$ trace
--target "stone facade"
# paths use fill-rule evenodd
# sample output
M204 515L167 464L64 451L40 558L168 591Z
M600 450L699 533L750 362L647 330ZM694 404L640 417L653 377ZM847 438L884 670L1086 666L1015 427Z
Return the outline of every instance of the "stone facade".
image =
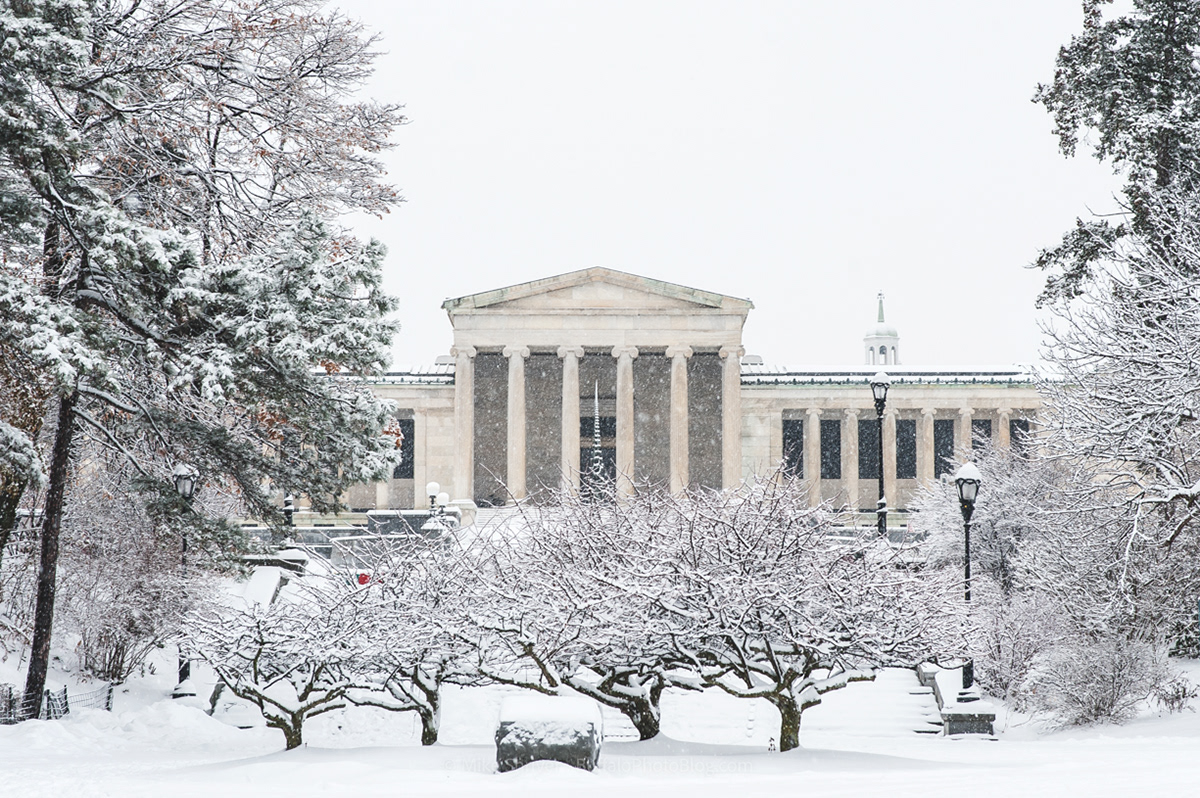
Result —
M634 484L662 484L676 491L692 486L731 488L753 474L771 473L784 463L792 477L808 480L812 499L852 509L875 509L879 461L878 426L868 382L877 365L843 369L772 369L744 356L741 332L752 302L597 267L444 302L454 332L451 354L431 369L387 375L374 389L397 402L398 417L412 420L411 477L355 489L347 498L352 510L425 508L424 483L435 480L455 498L490 506L536 497L549 487L580 490L593 457L611 465L620 490L632 491ZM942 370L888 364L893 382L884 418L882 459L888 506L902 509L920 482L931 482L974 437L989 436L996 445L1009 446L1013 430L1023 434L1037 414L1040 397L1020 369ZM877 347L886 334L890 363L897 352L898 333L883 324L881 297L878 324L864 342ZM597 408L601 417L602 451L593 453L592 430Z

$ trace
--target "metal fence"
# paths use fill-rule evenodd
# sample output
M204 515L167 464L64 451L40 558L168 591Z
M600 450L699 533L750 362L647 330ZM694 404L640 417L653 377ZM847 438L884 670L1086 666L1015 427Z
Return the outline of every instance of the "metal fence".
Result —
M23 720L34 718L49 720L59 719L69 714L72 708L92 708L112 711L113 686L110 684L92 691L70 694L65 687L58 691L45 690L40 700L26 701L23 696L13 685L0 684L0 725L14 724Z

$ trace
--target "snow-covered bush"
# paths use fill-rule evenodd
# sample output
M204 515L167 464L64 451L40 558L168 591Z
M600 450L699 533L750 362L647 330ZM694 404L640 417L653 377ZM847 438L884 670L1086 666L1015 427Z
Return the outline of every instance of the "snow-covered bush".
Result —
M1122 722L1130 719L1148 701L1170 686L1175 679L1162 646L1130 640L1120 635L1105 635L1094 639L1072 639L1061 642L1035 658L1031 671L1017 692L1018 706L1026 710L1047 715L1054 724L1062 726L1086 725L1101 722Z
M999 698L1008 699L1019 689L1028 676L1038 656L1060 641L1065 630L1069 628L1057 606L1033 591L1021 591L1006 597L989 580L980 580L973 589L972 605L967 616L967 635L966 650L973 658L975 679L982 689Z

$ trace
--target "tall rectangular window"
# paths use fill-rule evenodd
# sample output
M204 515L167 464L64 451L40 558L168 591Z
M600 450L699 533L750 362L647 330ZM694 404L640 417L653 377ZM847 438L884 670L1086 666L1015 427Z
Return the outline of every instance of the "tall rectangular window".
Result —
M1030 442L1031 429L1029 420L1025 419L1011 419L1009 423L1010 437L1010 444L1014 453L1023 456L1027 453Z
M878 480L881 466L881 455L879 439L879 428L877 419L859 419L858 424L858 446L859 456L858 475L860 479Z
M896 479L913 479L917 477L916 454L916 421L912 419L897 419L896 424Z
M803 478L804 474L803 461L804 435L804 421L799 419L784 419L782 423L783 453L783 470L786 475L795 478Z
M955 420L934 419L934 477L940 477L944 474L953 472L955 468L954 456L955 450Z
M401 459L399 464L394 467L392 479L414 479L415 431L414 419L395 419L398 426L403 436L401 447Z
M977 450L983 448L986 444L985 442L990 441L992 434L992 423L990 419L973 419L971 424L972 428L972 449Z
M841 439L840 420L833 420L821 419L820 424L820 438L821 458L820 471L822 479L841 479Z

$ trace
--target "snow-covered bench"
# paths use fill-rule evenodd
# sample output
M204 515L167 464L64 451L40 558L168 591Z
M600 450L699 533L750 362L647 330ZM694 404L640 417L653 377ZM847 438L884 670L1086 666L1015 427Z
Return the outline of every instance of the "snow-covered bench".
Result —
M502 704L496 736L498 770L504 773L534 761L544 760L557 761L589 771L593 770L598 762L603 734L600 710L595 701L581 697L554 697L533 694L506 698Z
M944 735L973 734L994 734L995 708L988 702L983 700L979 690L975 685L964 680L964 669L962 665L955 667L943 667L926 661L917 667L918 678L922 685L932 688L940 710Z

